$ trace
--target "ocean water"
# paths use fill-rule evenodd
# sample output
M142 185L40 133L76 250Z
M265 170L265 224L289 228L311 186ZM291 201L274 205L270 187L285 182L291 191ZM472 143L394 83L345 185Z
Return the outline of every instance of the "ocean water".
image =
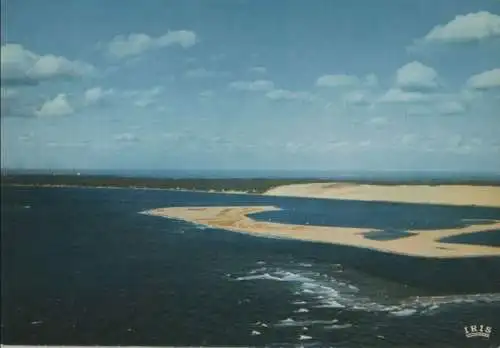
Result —
M385 230L370 237L382 239L405 238L407 230L457 227L500 218L500 209L488 208L376 203L148 190L63 188L26 188L4 187L2 191L1 224L2 245L2 344L74 345L142 345L312 347L496 347L500 345L500 257L440 260L391 255L365 249L279 239L263 238L200 226L186 222L139 214L146 210L165 206L232 205L277 205L285 210L258 214L253 218L292 223L365 227ZM493 327L490 338L465 338L464 326L481 325ZM488 237L479 233L456 242L498 245L497 231Z

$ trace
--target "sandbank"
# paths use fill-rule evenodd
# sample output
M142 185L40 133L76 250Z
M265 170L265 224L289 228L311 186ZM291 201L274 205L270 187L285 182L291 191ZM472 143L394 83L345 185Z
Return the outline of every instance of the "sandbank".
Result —
M212 227L243 233L251 234L256 236L286 238L373 249L384 252L403 255L438 258L450 258L488 256L500 256L500 247L439 242L441 238L488 230L500 229L500 219L487 225L483 224L472 225L462 228L427 230L410 230L415 235L393 240L376 240L365 238L364 233L373 232L374 229L327 226L320 226L285 224L262 221L258 221L248 216L250 214L279 210L280 208L273 206L247 206L243 207L175 207L154 209L144 212L145 214L183 220Z
M341 183L309 183L307 184L296 184L280 186L271 189L265 192L264 195L299 197L336 199L349 200L372 201L416 203L471 206L500 207L500 186L445 185L381 185Z

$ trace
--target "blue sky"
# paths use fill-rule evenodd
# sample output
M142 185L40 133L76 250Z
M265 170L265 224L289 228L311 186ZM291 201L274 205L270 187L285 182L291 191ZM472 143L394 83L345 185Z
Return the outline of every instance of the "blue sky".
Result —
M500 172L500 2L496 0L345 1L241 0L213 1L63 0L2 0L2 89L1 146L2 168L75 169L280 169L323 170L435 170Z

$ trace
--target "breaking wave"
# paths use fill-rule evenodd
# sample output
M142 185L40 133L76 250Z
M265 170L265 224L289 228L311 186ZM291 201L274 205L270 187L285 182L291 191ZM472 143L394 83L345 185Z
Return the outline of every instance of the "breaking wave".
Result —
M391 303L383 303L365 294L355 285L346 280L334 275L315 272L310 264L305 265L299 264L292 269L285 269L278 267L267 267L265 263L259 262L260 267L250 271L245 275L233 278L231 280L242 281L276 281L289 283L293 292L298 298L291 303L297 306L291 315L310 315L315 313L308 313L318 308L346 309L352 311L383 312L395 317L406 317L414 315L432 315L445 305L482 302L500 302L500 293L422 297L413 297L402 300L395 300ZM331 322L323 322L312 320L305 321L288 318L279 322L274 326L304 326L317 324L330 325L330 329L337 329L348 328L350 324ZM341 269L340 265L336 265L336 269Z

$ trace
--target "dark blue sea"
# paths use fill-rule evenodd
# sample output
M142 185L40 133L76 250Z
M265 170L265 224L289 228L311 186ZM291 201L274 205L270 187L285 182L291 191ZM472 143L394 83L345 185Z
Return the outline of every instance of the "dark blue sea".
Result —
M496 347L500 345L500 257L441 260L392 255L364 249L281 239L263 238L200 226L187 222L140 214L149 209L171 206L261 205L278 205L283 211L258 214L253 218L290 223L363 227L385 230L369 237L381 239L404 238L410 229L452 228L482 221L500 220L500 209L488 208L386 203L216 194L159 190L3 187L1 206L2 268L2 343L30 345L262 346L275 347ZM500 230L457 238L452 242L500 245ZM464 326L491 327L490 338L465 338Z

